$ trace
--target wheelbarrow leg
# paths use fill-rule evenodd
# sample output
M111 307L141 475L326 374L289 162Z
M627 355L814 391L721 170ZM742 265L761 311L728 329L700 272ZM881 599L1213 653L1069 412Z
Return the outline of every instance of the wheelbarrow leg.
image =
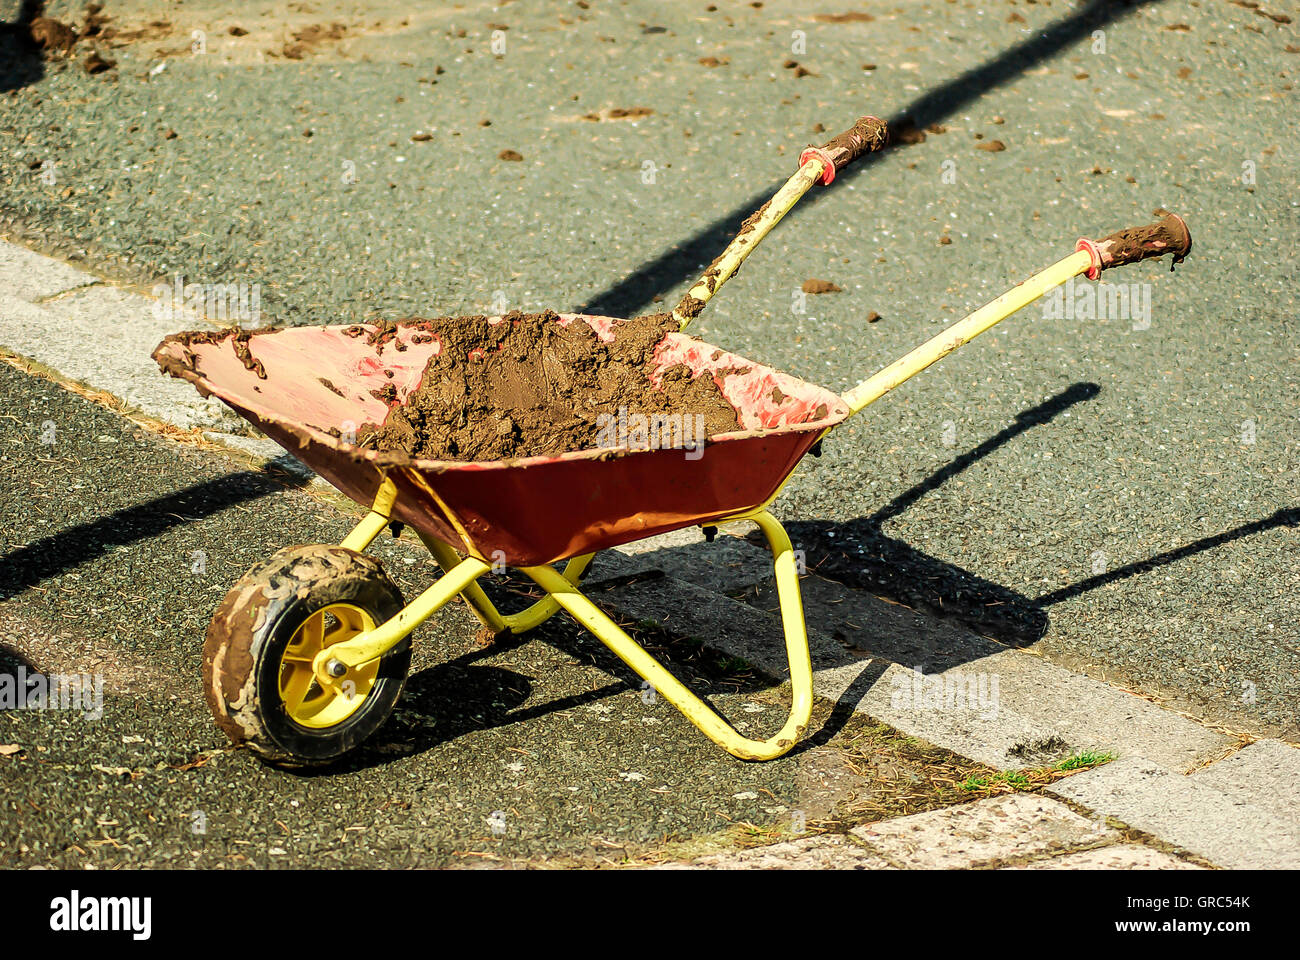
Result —
M397 492L395 483L385 476L376 493L371 510L354 528L339 545L345 548L360 552L364 551L383 530L391 520L391 513Z
M491 630L497 633L508 630L515 634L523 633L536 627L560 610L559 602L549 596L514 614L501 614L476 582L471 584L460 594L481 622ZM444 571L449 572L462 561L459 554L450 546L421 532L416 531ZM563 571L563 577L575 586L595 555L593 553L569 559Z
M548 566L522 568L524 572L547 591L552 598L689 719L703 733L734 756L748 760L767 760L783 755L795 745L810 719L812 706L812 672L795 559L791 543L779 523L764 510L749 517L761 527L772 549L792 684L792 709L782 729L765 741L749 739L739 733L660 664L564 576Z

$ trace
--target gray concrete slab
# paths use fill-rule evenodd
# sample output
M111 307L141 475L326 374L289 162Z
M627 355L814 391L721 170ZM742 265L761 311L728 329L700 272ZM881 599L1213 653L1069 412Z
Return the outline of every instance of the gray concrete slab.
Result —
M1042 855L1118 838L1118 833L1098 822L1082 816L1058 801L1038 795L1017 793L985 799L977 802L854 828L851 833L871 849L893 862L926 869L959 869L995 865L1008 860Z
M659 869L676 868L742 870L777 870L800 869L862 870L897 869L890 861L841 836L827 835L789 841L732 853L705 856L683 864L666 865Z
M940 676L925 674L897 665L889 665L876 681L856 699L854 708L914 736L1003 770L1047 765L1081 749L1079 745L1063 739L1052 723L1019 714L998 703L981 700L978 695L961 697L990 678L975 671L956 671Z
M1296 824L1300 824L1300 748L1277 740L1261 740L1248 745L1233 755L1192 772L1191 778L1194 782L1213 787L1233 797L1272 811Z
M0 291L31 303L72 289L97 283L97 277L54 258L42 255L16 244L0 240Z
M1300 866L1300 826L1278 817L1273 811L1228 794L1193 777L1171 772L1140 757L1129 757L1065 779L1052 786L1052 792L1196 853L1223 867L1245 869L1293 869Z
M248 431L247 424L216 400L202 398L189 384L161 375L149 354L164 336L183 328L172 320L154 316L154 300L107 285L90 287L41 305L33 305L6 293L0 293L0 346L46 365L65 376L110 393L149 416L185 429L200 427L240 433Z
M1001 703L1007 708L1054 728L1063 739L1084 749L1145 757L1182 773L1231 747L1237 741L1143 698L1023 652L1007 650L982 660L977 665L999 678Z
M1205 868L1154 848L1135 844L1118 844L1074 853L1005 868L1015 870L1201 870Z

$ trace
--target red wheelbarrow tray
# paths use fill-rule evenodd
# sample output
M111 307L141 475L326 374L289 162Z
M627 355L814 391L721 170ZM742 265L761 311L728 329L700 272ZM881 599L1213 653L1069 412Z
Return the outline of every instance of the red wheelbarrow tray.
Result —
M469 462L420 459L358 447L330 434L384 421L392 405L371 393L392 384L399 404L418 387L428 362L441 345L417 329L398 322L392 337L370 345L371 325L329 325L253 331L245 343L264 376L237 355L232 337L188 342L184 333L166 338L153 353L163 369L194 384L205 395L214 395L352 499L369 507L386 475L398 490L391 517L481 560L521 567L551 563L688 526L708 524L758 509L773 498L804 454L830 428L849 416L849 409L837 394L680 333L669 333L657 347L649 374L653 383L669 367L685 363L693 376L712 375L724 398L736 409L741 429L712 437L701 452L670 449L597 448L512 460ZM587 322L602 340L612 340L622 319L565 313L557 323Z

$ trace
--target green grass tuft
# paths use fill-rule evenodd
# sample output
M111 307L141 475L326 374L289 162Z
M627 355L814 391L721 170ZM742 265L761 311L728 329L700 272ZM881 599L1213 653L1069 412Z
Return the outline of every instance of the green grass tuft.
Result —
M1089 769L1114 760L1115 754L1096 751L1081 751L1048 767L1033 769L1005 771L984 777L969 777L958 785L965 792L989 795L1029 790L1046 785L1056 780L1081 770Z

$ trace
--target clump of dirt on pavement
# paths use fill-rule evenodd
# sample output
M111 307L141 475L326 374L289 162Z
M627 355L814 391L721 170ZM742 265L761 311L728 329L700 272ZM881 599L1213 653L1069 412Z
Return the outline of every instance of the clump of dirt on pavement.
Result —
M41 16L32 20L29 31L32 41L45 52L69 54L80 37L73 28L53 18Z
M739 427L735 409L722 396L712 375L694 377L680 364L665 370L659 390L648 377L656 346L677 324L669 314L657 314L618 324L613 341L604 342L581 319L561 326L556 313L527 314L507 313L504 323L488 324L482 316L404 321L401 326L438 339L442 348L427 364L420 386L380 424L365 424L357 431L360 445L412 457L464 461L495 460L557 454L605 445L621 413L653 418L669 414L682 415L683 429L672 435L686 447ZM370 335L370 342L380 346L394 340L395 328L387 323ZM695 428L702 424L704 436L696 436ZM354 327L357 337L368 331Z
M49 60L61 56L72 56L78 44L84 41L107 40L113 35L113 30L104 26L109 18L102 13L103 4L91 3L86 6L84 12L84 23L80 29L44 14L44 2L32 4L35 10L27 28L30 39ZM115 66L115 62L103 57L93 48L84 64L88 73L98 73Z
M312 24L292 34L293 42L286 42L280 50L267 50L269 54L295 60L301 60L318 46L329 41L339 41L347 35L348 29L344 24L336 22L327 27L320 24Z

